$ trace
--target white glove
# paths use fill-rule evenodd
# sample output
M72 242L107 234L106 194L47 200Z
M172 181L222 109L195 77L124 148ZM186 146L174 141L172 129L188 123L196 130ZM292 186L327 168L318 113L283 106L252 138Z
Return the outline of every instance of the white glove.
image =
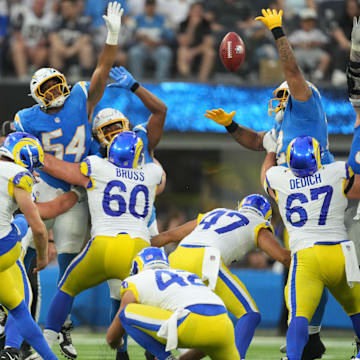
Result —
M81 186L71 185L70 191L74 192L78 197L78 202L80 202L85 199L86 195L86 190L82 187Z
M106 42L106 44L111 45L118 45L118 38L121 27L121 18L123 13L123 9L121 9L121 7L120 3L113 1L115 2L109 2L107 9L107 15L103 15L103 18L106 24L106 25L108 32Z
M352 50L359 51L360 51L360 18L359 16L359 21L357 17L354 17L353 20L353 26L351 36L351 46Z
M275 129L273 129L265 133L263 140L263 146L267 153L272 152L276 152L277 146L277 140L276 136Z

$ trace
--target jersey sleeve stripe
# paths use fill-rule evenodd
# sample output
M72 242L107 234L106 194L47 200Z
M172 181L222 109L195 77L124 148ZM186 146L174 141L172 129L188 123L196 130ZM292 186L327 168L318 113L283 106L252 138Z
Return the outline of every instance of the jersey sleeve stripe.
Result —
M84 81L83 81L79 82L79 83L87 99L88 95L88 91L86 87L86 82Z
M15 126L17 126L20 130L25 132L25 131L21 123L21 120L19 115L17 113L15 116L14 122L15 120Z

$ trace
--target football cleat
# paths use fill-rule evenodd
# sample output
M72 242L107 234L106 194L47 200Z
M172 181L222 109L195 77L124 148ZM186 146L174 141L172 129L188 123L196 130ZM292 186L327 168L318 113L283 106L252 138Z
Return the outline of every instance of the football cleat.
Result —
M125 352L117 352L116 359L117 360L129 360L129 356L127 351Z
M28 360L32 359L33 354L31 348L31 347L28 343L24 341L21 346L20 351L20 358L23 360Z
M19 353L19 352L16 348L10 347L6 347L8 348L3 349L1 353L0 354L0 360L20 360Z
M71 335L71 331L73 330L73 326L71 321L67 321L63 326L60 331L58 335L58 340L60 348L61 353L67 358L70 359L76 359L77 357L77 352L72 342Z
M155 356L150 353L149 351L145 351L145 355L144 353L146 360L155 360Z
M6 312L5 312L3 307L0 304L0 338L6 337L5 336L5 326L7 318L7 316Z
M303 350L302 359L302 360L306 360L321 359L323 354L325 353L326 349L320 338L320 334L318 333L317 333L309 335L308 341Z

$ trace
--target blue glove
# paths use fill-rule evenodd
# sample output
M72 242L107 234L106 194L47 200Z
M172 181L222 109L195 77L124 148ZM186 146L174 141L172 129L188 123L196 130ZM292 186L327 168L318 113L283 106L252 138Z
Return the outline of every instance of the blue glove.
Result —
M136 81L133 77L130 72L129 72L122 66L118 67L113 67L110 72L110 76L114 81L115 79L116 83L109 85L111 86L120 87L125 89L130 90L132 86L136 83Z

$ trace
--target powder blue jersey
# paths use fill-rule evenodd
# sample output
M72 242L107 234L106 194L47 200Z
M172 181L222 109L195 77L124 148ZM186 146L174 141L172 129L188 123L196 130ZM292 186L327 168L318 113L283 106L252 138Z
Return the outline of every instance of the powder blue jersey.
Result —
M277 140L277 161L278 165L286 165L286 151L289 144L293 139L299 136L310 136L316 138L324 150L324 154L322 160L322 164L328 164L334 161L333 155L329 152L327 120L325 112L322 104L320 95L316 90L312 89L312 95L308 101L296 101L293 97L289 96L287 104L282 122L275 125L275 129L278 137Z
M87 112L87 102L89 83L83 82L79 82L73 87L69 96L60 111L55 114L49 114L42 110L39 105L24 109L18 112L15 117L15 127L17 131L25 131L37 137L43 145L44 151L55 155L58 159L73 162L81 162L89 153L92 140L91 125L89 122ZM39 170L40 177L51 186L57 188L61 188L65 191L68 191L70 187L66 182L55 178Z
M354 129L353 139L349 156L348 163L356 174L360 174L360 126L359 126Z

